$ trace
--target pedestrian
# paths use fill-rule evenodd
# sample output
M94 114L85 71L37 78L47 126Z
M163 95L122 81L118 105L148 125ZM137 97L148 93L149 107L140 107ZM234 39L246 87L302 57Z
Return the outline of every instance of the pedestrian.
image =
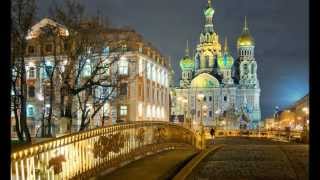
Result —
M210 133L212 137L212 144L214 144L214 140L215 130L212 128L211 127Z

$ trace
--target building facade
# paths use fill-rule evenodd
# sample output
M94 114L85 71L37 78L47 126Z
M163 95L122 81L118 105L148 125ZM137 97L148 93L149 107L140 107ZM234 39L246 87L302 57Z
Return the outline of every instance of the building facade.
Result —
M109 99L90 121L90 128L121 122L151 120L168 121L169 115L169 62L160 52L149 43L144 40L138 33L131 29L110 29L105 30L103 37L108 45L104 49L97 59L100 58L107 62L115 61L105 72L113 74L111 79L105 81L115 81L116 85L113 89L107 88L93 88L80 93L80 98L84 98L88 93L90 97L86 105L89 111L89 115L95 107L96 97L101 97L107 93L111 94ZM55 42L60 46L54 46L52 39L46 38L41 47L39 43L39 35L43 28L48 25L58 27L61 36L68 36L69 34L66 27L48 18L45 18L33 26L27 38L28 40L27 50L25 59L27 84L27 116L28 126L32 136L39 136L42 121L48 114L50 91L48 85L48 72L54 70L64 71L68 60L62 38ZM66 123L60 117L60 111L59 107L62 82L59 72L54 74L53 81L54 82L53 113L52 120L54 129L53 135L64 134L66 130ZM72 127L73 131L79 130L82 113L76 96L72 103ZM94 59L87 59L82 70L80 81L85 81L87 76L90 76L93 72L92 68L97 61ZM11 127L12 137L16 137L14 125L16 126L14 115L12 111L11 115L12 129ZM121 49L116 48L121 42Z
M180 65L182 72L180 86L174 89L175 93L174 102L175 105L172 111L172 116L182 116L192 118L194 124L198 124L202 118L205 126L216 126L223 125L231 129L236 129L242 126L246 128L257 128L261 117L260 104L260 91L259 82L257 76L257 64L254 54L255 42L249 31L246 19L242 32L237 41L237 53L238 58L234 59L228 49L227 40L225 38L224 47L220 43L218 34L213 23L214 10L211 5L211 1L209 0L206 8L203 13L205 21L204 26L200 35L200 40L196 48L194 57L190 57L188 45L184 56L180 61ZM220 121L221 117L227 117L229 113L229 117L238 117ZM197 100L199 94L204 96L201 101Z

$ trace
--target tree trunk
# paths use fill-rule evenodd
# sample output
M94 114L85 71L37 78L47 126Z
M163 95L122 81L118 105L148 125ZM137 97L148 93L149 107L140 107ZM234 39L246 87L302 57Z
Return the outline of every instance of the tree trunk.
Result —
M53 108L54 92L53 77L51 74L50 81L50 89L49 104L50 104L48 118L48 134L46 134L50 137L52 137L52 121L51 123L52 117Z
M21 59L21 74L20 78L21 80L20 87L21 91L20 98L21 108L20 117L21 127L26 139L26 142L29 143L31 142L31 138L29 130L27 124L27 109L26 105L27 99L27 91L26 76L26 72L24 58L22 54Z
M67 100L65 107L65 112L64 117L68 118L69 120L68 130L71 134L72 128L72 102L73 96L69 94L68 93Z
M20 124L19 118L17 110L18 103L17 105L16 101L16 97L14 97L14 113L16 126L15 128L17 135L18 138L20 142L23 142L24 140L23 135L20 128L21 125Z

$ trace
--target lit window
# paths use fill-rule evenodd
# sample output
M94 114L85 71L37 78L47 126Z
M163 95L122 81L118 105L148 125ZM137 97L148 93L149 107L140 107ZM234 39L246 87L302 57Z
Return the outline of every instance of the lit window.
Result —
M46 104L45 107L45 114L49 114L50 106L50 104Z
M30 67L29 70L29 78L32 79L36 77L35 75L36 75L35 71L35 67Z
M147 78L151 80L151 66L149 62L147 65Z
M139 75L141 76L143 74L144 68L143 59L139 59Z
M149 104L147 107L147 109L146 114L147 118L151 117L151 108Z
M34 109L33 105L28 105L27 108L27 117L33 117L34 115Z
M118 70L120 75L128 75L128 61L124 60L120 60L118 65L119 67L118 66L119 69Z
M156 79L156 69L154 65L152 67L152 78L151 78L154 82Z
M128 112L127 106L122 106L124 105L120 106L120 115L122 116L126 116L127 114L127 110Z
M91 64L89 59L87 59L83 68L83 76L85 76L86 77L91 75Z
M105 103L103 107L103 113L105 114L109 114L110 110L110 104L109 103Z
M107 47L103 48L103 52L102 50L103 55L108 55L109 53L109 47Z
M138 108L138 113L141 118L142 114L143 104L141 103L139 103Z

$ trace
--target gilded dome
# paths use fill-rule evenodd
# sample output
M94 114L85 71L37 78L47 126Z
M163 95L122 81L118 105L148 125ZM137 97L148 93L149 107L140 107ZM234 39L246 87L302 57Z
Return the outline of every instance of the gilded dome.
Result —
M180 60L180 66L182 70L190 70L194 69L194 60L193 60L188 56L184 56L184 58Z
M243 46L254 46L255 44L255 42L249 31L248 25L247 24L247 20L245 16L245 19L243 31L241 35L240 36L237 41L237 45L238 47Z
M241 46L254 46L255 44L253 37L251 36L249 32L245 32L238 38L237 43L238 47Z

